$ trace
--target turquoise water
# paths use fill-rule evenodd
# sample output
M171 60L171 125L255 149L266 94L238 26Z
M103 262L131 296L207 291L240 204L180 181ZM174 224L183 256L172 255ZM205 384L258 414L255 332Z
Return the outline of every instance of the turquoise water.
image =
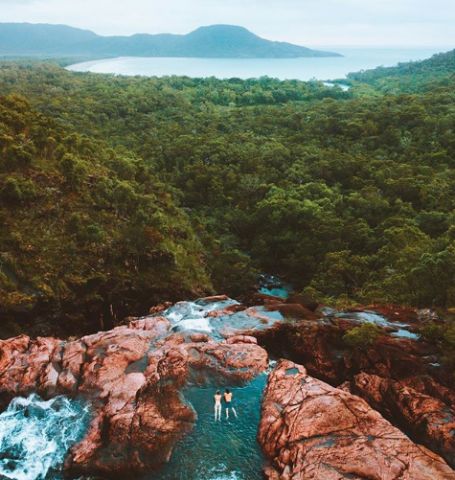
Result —
M46 401L34 394L26 398L19 397L14 399L6 410L0 414L0 479L17 480L38 480L49 479L56 480L62 478L60 470L70 447L82 439L87 429L90 418L88 405L62 396Z
M261 480L264 458L256 439L258 426L260 418L260 408L262 395L267 379L266 375L262 374L244 387L230 388L233 391L238 420L230 412L230 419L226 421L224 407L221 422L214 422L213 396L217 387L204 388L198 387L188 387L184 393L186 401L190 403L197 413L197 420L194 429L177 444L169 463L158 472L146 476L141 480Z
M243 387L232 387L238 419L230 411L230 419L226 420L224 406L220 423L214 421L213 395L218 387L222 391L223 384L212 387L190 386L183 391L185 399L197 411L197 419L194 429L177 444L169 463L159 470L143 476L141 480L261 480L264 458L256 438L260 415L261 398L267 379L267 374L262 374ZM90 417L88 405L62 396L46 401L34 394L27 398L15 398L6 411L0 414L0 480L62 480L61 468L69 448L82 438L86 431ZM77 480L90 480L89 477L81 477Z
M259 288L258 292L264 295L278 297L283 299L287 299L293 290L292 286L276 276L267 274L261 274L259 277Z
M288 79L309 80L314 79L323 80L343 78L349 73L381 66L393 66L400 62L425 59L438 52L450 50L453 46L426 48L351 48L331 46L326 48L342 53L343 57L302 58L290 59L215 59L193 58L155 58L121 57L111 59L97 60L73 65L67 68L74 71L89 71L95 73L109 73L127 75L160 76L176 75L193 77L242 78L255 78L266 76L282 79Z

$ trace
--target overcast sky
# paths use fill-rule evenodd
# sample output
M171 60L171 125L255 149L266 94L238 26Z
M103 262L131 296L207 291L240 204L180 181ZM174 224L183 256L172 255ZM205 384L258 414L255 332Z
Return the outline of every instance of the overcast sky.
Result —
M378 45L455 46L455 0L0 0L0 22L60 23L86 28L105 35L143 33L186 33L200 26L220 23L241 25L266 38L312 46L323 45Z

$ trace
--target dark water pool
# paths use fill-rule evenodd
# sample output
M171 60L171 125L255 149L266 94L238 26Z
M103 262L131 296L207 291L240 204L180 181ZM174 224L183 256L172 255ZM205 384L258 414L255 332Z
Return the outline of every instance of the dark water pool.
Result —
M226 421L224 408L221 422L214 422L213 396L217 387L189 387L184 392L186 400L191 403L197 412L198 417L194 430L178 443L174 451L170 462L159 471L144 477L143 480L261 480L264 458L256 438L260 415L260 408L262 395L267 379L266 375L262 374L244 387L231 388L234 394L236 409L239 416L236 420L230 412L230 419Z

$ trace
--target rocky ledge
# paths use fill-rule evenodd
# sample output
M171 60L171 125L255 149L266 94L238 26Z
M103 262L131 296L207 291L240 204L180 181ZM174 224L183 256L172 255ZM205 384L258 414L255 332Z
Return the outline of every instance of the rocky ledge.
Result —
M270 376L263 401L260 427L258 438L272 464L264 470L268 480L326 480L357 479L386 480L455 480L455 472L439 457L424 447L415 444L399 430L392 425L360 398L309 376L305 368L290 361L281 361Z
M76 475L92 474L124 478L157 468L169 459L176 442L192 429L196 420L195 412L181 394L187 385L241 385L268 368L268 354L283 359L270 376L263 403L259 440L271 463L265 473L270 480L331 479L424 480L455 479L455 448L455 391L450 382L450 372L435 366L432 347L416 337L392 335L404 325L411 330L420 320L415 311L392 306L332 314L296 295L285 303L281 299L255 298L255 306L242 305L223 295L196 301L155 307L148 317L130 320L126 325L70 341L22 336L0 342L0 407L4 407L13 397L37 393L46 398L62 394L75 398L84 398L91 403L92 419L85 437L69 451L65 464L66 472ZM364 313L384 324L376 341L362 348L349 348L343 340L344 335L362 322Z
M39 338L35 340L23 336L0 342L0 391L2 403L6 404L13 397L34 392L46 397L64 394L88 399L92 404L93 415L89 429L83 440L72 448L67 458L65 468L72 474L96 474L122 477L155 468L168 459L176 442L191 429L195 421L195 412L184 401L180 391L188 382L195 383L216 379L218 383L237 384L248 381L267 368L268 360L266 351L257 345L255 339L250 337L233 337L221 342L215 342L206 337L189 337L171 333L169 321L161 317L149 317L114 329L67 342L52 338Z
M339 386L361 397L393 424L398 427L415 442L423 445L440 455L455 469L455 391L453 383L453 371L436 363L435 348L421 339L393 336L385 328L373 344L357 348L349 347L343 340L344 335L359 324L359 319L353 315L359 312L347 312L343 317L321 316L316 320L312 316L294 321L276 322L271 328L249 333L257 338L259 344L265 348L272 357L288 359L305 366L309 374L334 386ZM385 307L372 306L392 323L415 325L419 320L415 311L394 306Z

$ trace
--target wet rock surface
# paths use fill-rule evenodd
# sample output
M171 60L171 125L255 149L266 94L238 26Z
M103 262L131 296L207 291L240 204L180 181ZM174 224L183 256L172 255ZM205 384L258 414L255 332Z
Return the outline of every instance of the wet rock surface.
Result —
M196 412L181 398L181 389L190 382L203 384L213 379L219 384L241 384L252 379L267 368L268 358L266 351L257 345L254 338L238 337L222 342L215 342L206 337L188 338L172 332L169 321L161 317L146 317L106 332L102 332L69 342L51 338L40 338L33 340L24 336L0 342L0 392L4 404L14 397L35 392L45 397L64 394L88 399L92 405L92 418L85 438L71 449L65 464L66 470L73 474L96 474L123 477L155 468L168 459L176 442L193 427Z
M392 480L446 480L455 479L455 472L439 457L424 447L415 444L399 430L392 425L362 399L343 390L335 388L308 375L304 367L289 361L281 361L270 375L262 403L262 414L258 438L271 463L265 470L266 479L275 480L306 480L315 479L326 480L357 479Z
M92 418L86 436L70 450L65 466L69 473L126 477L155 469L168 460L177 442L195 426L196 412L181 395L191 385L245 385L267 369L268 357L289 359L306 367L282 362L271 377L265 401L259 438L269 458L276 459L267 474L270 479L344 478L401 479L453 478L453 472L436 453L455 468L454 419L455 391L450 382L450 372L435 366L433 347L406 332L412 332L421 321L433 320L434 314L391 305L368 307L339 312L321 306L304 296L292 295L287 298L255 295L254 302L245 305L221 295L190 302L166 303L150 310L150 316L130 320L123 326L70 341L48 338L31 339L23 336L0 342L0 401L4 407L13 397L37 393L46 398L62 394L87 399L92 403ZM378 323L382 333L372 346L350 349L343 340L343 334L366 321ZM354 458L349 472L341 459ZM412 476L419 468L430 476ZM274 407L285 413L275 418ZM307 402L317 406L308 410ZM399 455L392 459L395 447ZM311 467L308 458L319 467ZM435 453L415 444L424 445ZM406 433L410 440L395 427Z
M442 368L435 368L433 364L434 349L424 342L406 338L393 337L385 333L369 348L351 349L342 340L344 333L358 324L357 319L341 318L323 318L316 321L307 320L291 323L277 323L270 329L254 333L259 342L273 357L290 359L304 365L310 374L335 386L347 383L347 388L361 396L395 425L401 429L415 441L426 446L445 458L450 465L455 468L454 455L454 419L455 391L451 382L451 372ZM360 378L371 380L363 385L358 382ZM380 378L380 387L370 379Z

